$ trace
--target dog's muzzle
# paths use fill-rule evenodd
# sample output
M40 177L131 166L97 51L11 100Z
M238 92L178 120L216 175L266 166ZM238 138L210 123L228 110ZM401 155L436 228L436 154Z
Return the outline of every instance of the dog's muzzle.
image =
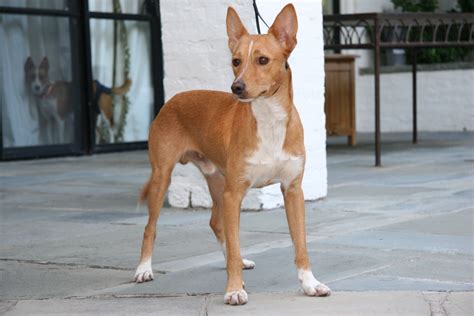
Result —
M243 81L239 80L239 81L234 82L231 87L232 92L236 95L240 97L244 94L245 90L245 84Z

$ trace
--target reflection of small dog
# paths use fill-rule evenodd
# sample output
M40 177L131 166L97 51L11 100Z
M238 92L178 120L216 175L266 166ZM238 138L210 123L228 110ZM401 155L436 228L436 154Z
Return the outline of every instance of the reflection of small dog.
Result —
M127 78L124 82L120 87L114 87L110 88L103 85L98 80L94 80L93 85L93 108L96 114L100 114L100 118L105 122L109 130L109 134L113 137L113 129L115 124L114 119L114 108L113 97L116 95L123 95L129 91L131 84L131 80Z
M72 118L73 108L70 102L71 86L71 82L61 81L51 82L49 78L49 61L45 56L38 67L36 67L31 57L28 57L24 65L25 79L31 91L38 102L39 111L44 119L45 124L41 129L45 136L45 141L50 144L71 142L72 140L73 123Z

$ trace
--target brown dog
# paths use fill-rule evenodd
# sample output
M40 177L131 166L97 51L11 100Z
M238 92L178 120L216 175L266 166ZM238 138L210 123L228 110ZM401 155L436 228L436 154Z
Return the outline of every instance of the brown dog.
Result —
M249 262L243 261L240 254L239 229L241 201L251 187L261 187L274 183L281 183L288 223L295 250L295 261L298 271L298 277L306 294L312 296L326 296L330 294L329 288L316 280L312 274L306 247L304 198L301 184L304 170L305 154L302 125L293 102L291 72L287 60L296 44L297 18L293 5L289 4L283 8L266 35L249 35L234 9L229 8L227 14L227 29L235 79L232 85L233 94L214 91L191 91L178 94L167 102L151 126L149 138L149 154L152 170L150 179L143 189L142 198L148 198L149 219L145 229L140 262L134 278L139 283L153 279L151 260L156 231L156 224L175 163L193 162L205 176L213 202L210 224L219 242L225 243L228 282L224 302L235 305L247 303L248 297L243 287L242 270Z
M100 83L98 80L94 80L93 85L93 105L95 108L96 112L102 114L110 128L113 128L115 123L114 120L114 102L113 95L123 95L128 92L130 88L132 83L130 79L126 78L124 82L121 86L109 88Z
M70 82L64 81L51 81L49 75L49 60L45 56L38 67L36 67L31 57L28 57L24 64L25 80L31 92L35 97L37 101L39 111L44 121L44 124L41 130L44 140L47 144L68 143L72 141L72 134L70 131L74 130L72 117L73 113L73 107L70 99L72 86Z

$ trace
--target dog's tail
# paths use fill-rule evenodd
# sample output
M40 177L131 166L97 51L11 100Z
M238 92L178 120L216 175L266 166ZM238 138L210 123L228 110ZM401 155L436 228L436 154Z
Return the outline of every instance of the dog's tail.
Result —
M136 211L138 212L141 204L145 202L147 199L149 191L150 184L150 180L148 180L145 184L140 191L139 197L138 198Z
M111 89L113 94L118 95L122 95L128 92L132 83L132 81L128 78L127 77L122 85L123 86L118 87L114 87Z
M150 180L148 180L142 188L140 192L139 201L141 203L142 203L146 200L147 200L148 195L149 191L150 184Z

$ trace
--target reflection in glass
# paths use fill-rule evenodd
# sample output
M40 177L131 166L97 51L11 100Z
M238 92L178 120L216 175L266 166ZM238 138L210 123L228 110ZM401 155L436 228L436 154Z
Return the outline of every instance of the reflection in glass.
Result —
M10 7L25 8L45 9L64 10L69 10L70 1L78 1L76 0L0 0L0 6Z
M149 24L145 22L131 21L119 21L96 19L91 19L90 27L91 31L92 65L94 81L93 88L93 105L95 125L95 138L97 144L140 141L146 141L148 134L148 130L153 114L153 89L151 78L150 45Z
M6 14L0 16L0 72L0 104L2 112L3 143L4 147L11 147L45 145L73 143L74 137L74 110L79 105L72 95L71 47L68 18L15 15Z
M120 8L120 13L131 14L145 14L145 0L89 0L89 10L92 12L99 12L118 13L116 9Z

